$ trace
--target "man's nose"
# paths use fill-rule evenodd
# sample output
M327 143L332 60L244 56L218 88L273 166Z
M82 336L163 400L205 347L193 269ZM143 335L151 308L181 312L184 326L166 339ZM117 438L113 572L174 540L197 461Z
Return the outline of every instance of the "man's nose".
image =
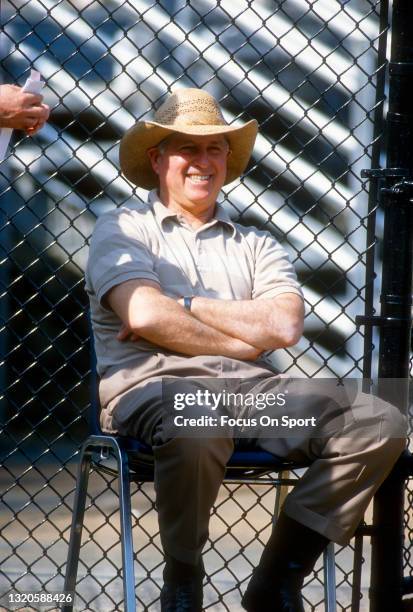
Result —
M195 163L196 163L201 166L205 166L209 165L210 161L208 151L206 148L199 148L197 152L195 159Z

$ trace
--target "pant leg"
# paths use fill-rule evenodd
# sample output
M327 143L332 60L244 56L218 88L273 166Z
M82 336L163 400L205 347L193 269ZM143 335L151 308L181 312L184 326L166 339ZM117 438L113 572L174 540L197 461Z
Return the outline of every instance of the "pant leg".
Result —
M211 509L215 501L225 473L226 465L233 451L234 445L232 438L194 437L186 437L169 439L168 428L165 429L165 404L160 381L148 383L139 392L139 410L133 409L133 404L130 400L123 406L121 401L114 411L113 425L120 434L132 436L152 446L154 455L155 486L161 542L165 553L185 563L196 565L209 534L208 528ZM201 408L194 406L186 412L186 416L200 416L204 413ZM192 391L191 381L185 388L184 381L178 381L178 390ZM208 409L204 414L211 415Z
M295 401L292 392L283 412L298 417L319 414L323 431L303 436L291 435L268 437L268 428L255 440L258 446L282 458L312 463L286 500L285 509L287 514L337 543L345 543L351 538L373 495L390 471L405 446L405 419L394 406L369 395L358 394L350 406L339 405L338 413L330 397L309 393L307 388ZM163 436L159 423L162 418L162 402L156 391L146 387L147 399L130 421L123 419L124 429L117 428L124 435L134 435L154 445L155 461L155 480L162 542L166 552L185 562L196 563L207 536L210 509L214 502L233 448L232 440L223 438L187 438L169 440ZM277 379L267 379L258 386L261 391L272 390Z
M176 438L154 448L155 460L155 482L161 539L164 552L185 563L196 565L209 534L208 528L211 509L215 501L225 473L225 468L233 450L233 440L228 438Z
M406 445L406 438L402 436L405 429L406 419L396 407L377 398L359 392L351 408L347 410L344 428L328 437L297 439L265 439L257 441L261 447L280 456L298 459L307 459L311 464L287 498L284 507L286 514L330 539L340 544L347 544L361 520L372 497L391 470Z

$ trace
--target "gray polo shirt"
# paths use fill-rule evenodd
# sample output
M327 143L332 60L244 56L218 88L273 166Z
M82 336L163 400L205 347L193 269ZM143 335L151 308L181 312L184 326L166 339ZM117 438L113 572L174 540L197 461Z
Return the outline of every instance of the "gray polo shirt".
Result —
M132 279L147 279L157 282L165 295L176 299L184 295L200 296L218 299L245 300L271 298L286 292L302 295L294 270L284 249L269 232L234 223L221 205L217 204L214 218L196 230L190 227L182 216L171 211L160 202L155 191L151 191L147 203L136 201L104 214L97 221L91 241L86 276L86 289L89 294L99 376L104 376L114 368L141 368L146 377L152 375L148 357L156 354L169 355L168 351L145 340L120 342L115 338L121 326L119 318L102 304L102 299L112 287Z

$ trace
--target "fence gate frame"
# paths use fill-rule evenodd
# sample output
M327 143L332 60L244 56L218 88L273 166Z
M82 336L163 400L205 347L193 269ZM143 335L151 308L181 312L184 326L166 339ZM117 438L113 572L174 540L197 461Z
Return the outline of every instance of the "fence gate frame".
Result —
M413 5L399 0L392 0L391 46L389 68L389 104L386 120L386 167L367 170L362 175L380 183L379 201L384 213L382 276L379 316L358 317L358 322L369 327L378 326L380 335L378 374L379 385L378 394L386 400L386 379L396 379L400 389L400 408L407 416L409 411L409 380L412 315L413 228L413 91L411 86L413 74L413 46L411 40L412 33L407 24L413 24ZM378 529L372 537L372 558L370 596L372 612L383 612L400 609L403 594L413 593L411 579L404 578L403 563L404 529L404 492L406 480L413 472L413 454L408 451L400 461L374 497L373 523Z

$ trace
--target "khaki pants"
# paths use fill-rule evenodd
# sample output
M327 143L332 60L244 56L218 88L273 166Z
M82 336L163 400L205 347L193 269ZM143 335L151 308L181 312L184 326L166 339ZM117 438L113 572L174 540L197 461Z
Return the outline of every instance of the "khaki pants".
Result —
M332 402L330 396L317 393L294 394L293 387L288 413L298 417L309 417L314 409L323 416L321 430L315 435L270 437L266 431L247 441L248 445L271 452L279 458L309 463L309 467L288 496L284 506L286 514L337 543L346 544L352 536L374 494L389 473L405 446L405 419L396 407L377 398L358 392L351 400L351 405L340 404L340 415L337 420L337 402ZM158 376L130 386L127 391L108 404L102 420L108 431L135 436L153 446L155 461L155 483L161 538L164 551L183 562L197 564L207 538L210 510L215 501L224 476L226 464L234 449L234 440L229 437L182 437L170 438L163 425L164 410L161 380L163 376L176 376L176 370L169 363ZM260 389L268 389L280 379L267 370L239 362L235 369L232 361L231 376L244 380L249 377L264 376L264 382L260 381ZM217 375L204 361L194 368L200 358L193 358L187 376L195 377ZM186 377L181 367L179 377ZM194 409L199 417L199 406ZM249 409L249 417L255 413Z

